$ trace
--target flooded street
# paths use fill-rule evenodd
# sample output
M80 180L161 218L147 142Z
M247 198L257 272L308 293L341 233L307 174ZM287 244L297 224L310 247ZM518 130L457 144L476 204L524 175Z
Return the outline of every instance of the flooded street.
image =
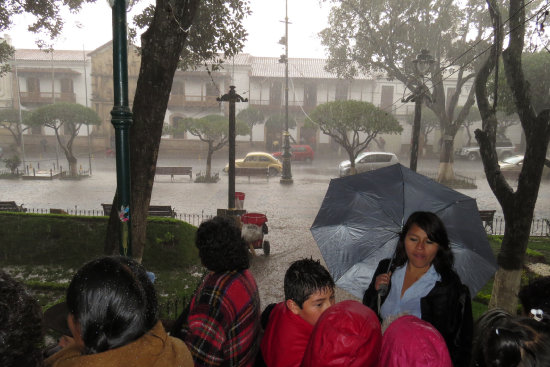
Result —
M282 280L289 263L303 257L322 258L309 229L319 209L331 178L336 178L339 159L316 160L312 165L292 164L293 185L280 185L278 176L269 179L254 177L249 180L245 177L236 177L236 191L245 192L244 208L249 212L259 212L267 215L269 232L265 237L271 244L271 255L265 258L259 249L257 255L252 262L252 270L258 282L263 305L281 300L283 296ZM116 186L115 159L93 159L93 177L79 181L54 180L50 181L0 180L0 201L15 201L27 208L43 209L56 208L101 211L101 203L111 203ZM172 183L169 176L156 176L151 205L171 205L178 214L200 214L215 215L217 209L227 207L227 175L220 173L221 180L214 184L198 184L192 182L188 176L176 176ZM484 177L481 162L456 161L456 173L476 178L477 190L458 190L467 195L476 198L480 209L495 209L500 217L500 208ZM543 179L535 213L535 218L550 218L550 181ZM181 160L168 158L159 160L158 166L192 166L194 175L200 171L205 172L205 160ZM426 160L419 163L419 172L436 172L438 160ZM213 161L213 172L220 172L226 162L222 158ZM348 293L338 290L337 300L352 298ZM83 165L87 165L87 159L79 159Z

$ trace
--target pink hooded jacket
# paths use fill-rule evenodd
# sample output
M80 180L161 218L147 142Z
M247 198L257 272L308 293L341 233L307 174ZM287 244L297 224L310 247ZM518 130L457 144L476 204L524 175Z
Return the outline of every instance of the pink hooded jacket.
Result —
M411 315L407 315L399 318L392 322L384 333L382 340L382 346L378 367L396 367L400 366L415 367L452 367L450 356L444 339L438 331L429 323Z
M301 367L373 367L377 365L381 344L381 329L379 321L376 315L371 309L356 301L348 300L336 304L325 311L319 319L310 338Z

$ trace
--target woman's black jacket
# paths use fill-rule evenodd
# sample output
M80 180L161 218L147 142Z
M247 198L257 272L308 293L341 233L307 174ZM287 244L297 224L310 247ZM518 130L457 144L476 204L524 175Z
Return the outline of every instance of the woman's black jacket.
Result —
M467 286L463 285L455 272L451 270L445 274L441 274L441 279L427 295L420 300L421 308L421 318L430 323L440 332L445 340L450 353L451 359L455 367L468 366L471 354L473 327L473 320L470 295ZM378 275L387 272L390 259L385 259L380 262L369 286L364 295L362 303L378 313L377 304L377 292L375 288L375 280ZM381 306L387 297L385 296L381 300ZM389 295L390 283L387 294Z

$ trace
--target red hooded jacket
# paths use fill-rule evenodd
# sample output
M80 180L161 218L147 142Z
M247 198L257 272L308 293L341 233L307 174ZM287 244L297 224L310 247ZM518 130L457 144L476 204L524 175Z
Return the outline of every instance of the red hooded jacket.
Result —
M310 336L313 329L311 325L298 315L289 310L283 301L275 306L270 315L268 323L261 342L261 353L267 367L299 367L301 362Z
M383 336L379 363L378 367L396 367L400 366L415 367L452 367L450 356L444 339L438 331L429 323L411 315L403 316L392 322L386 330Z
M380 323L377 316L371 309L356 301L348 300L336 304L324 312L319 319L310 338L301 367L373 367L377 365L382 340Z

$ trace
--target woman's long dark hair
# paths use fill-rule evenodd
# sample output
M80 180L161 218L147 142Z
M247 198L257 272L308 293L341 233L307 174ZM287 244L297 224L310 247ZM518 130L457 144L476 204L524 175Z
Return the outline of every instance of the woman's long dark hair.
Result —
M80 327L81 336L85 346L87 354L95 354L126 345L142 336L153 327L157 320L158 306L157 299L154 287L149 279L143 266L128 258L120 257L104 257L89 262L79 269L73 278L68 288L66 301L68 309Z
M433 261L434 268L444 278L453 271L454 257L450 247L450 243L445 226L439 217L435 214L431 212L418 211L411 214L399 235L398 243L395 251L395 255L393 263L395 267L399 267L405 264L408 260L405 248L405 237L412 226L416 225L420 228L425 231L429 239L439 245L437 253Z

